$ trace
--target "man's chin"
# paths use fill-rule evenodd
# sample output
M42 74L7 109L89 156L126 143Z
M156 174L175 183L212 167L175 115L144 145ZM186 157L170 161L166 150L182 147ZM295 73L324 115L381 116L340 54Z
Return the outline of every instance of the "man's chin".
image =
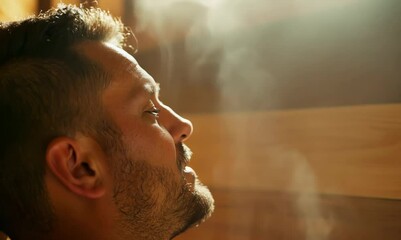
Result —
M204 210L199 218L197 223L193 224L195 225L200 223L204 221L208 218L210 217L214 210L214 199L210 191L207 186L203 185L197 178L195 181L194 193L195 196L199 197L199 201L202 206L203 211Z
M184 232L190 228L197 226L203 222L211 216L214 210L214 200L212 195L209 189L204 185L196 178L194 184L188 184L187 189L192 195L192 199L191 206L192 210L189 218L181 229L172 236L174 237Z

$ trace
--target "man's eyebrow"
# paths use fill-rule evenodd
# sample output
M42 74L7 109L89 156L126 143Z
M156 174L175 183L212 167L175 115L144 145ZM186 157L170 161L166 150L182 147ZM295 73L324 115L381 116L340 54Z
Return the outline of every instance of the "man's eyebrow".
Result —
M160 84L158 83L152 84L154 83L147 83L146 85L145 83L145 88L147 92L151 95L158 96L160 91Z

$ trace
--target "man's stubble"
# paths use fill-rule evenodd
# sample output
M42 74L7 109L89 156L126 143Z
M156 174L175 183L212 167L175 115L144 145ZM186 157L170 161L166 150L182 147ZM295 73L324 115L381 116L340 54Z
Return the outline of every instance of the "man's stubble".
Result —
M188 228L201 222L211 215L214 209L214 200L208 188L201 183L197 178L194 186L190 188L183 175L178 178L176 173L173 170L158 166L154 166L143 160L133 159L129 156L129 152L124 144L120 144L119 153L115 154L118 158L113 157L115 163L114 172L115 184L113 197L116 205L121 215L120 223L123 228L123 231L132 236L136 236L142 239L171 239L184 231ZM177 145L177 167L182 172L182 167L185 159L191 156L189 149L182 144Z

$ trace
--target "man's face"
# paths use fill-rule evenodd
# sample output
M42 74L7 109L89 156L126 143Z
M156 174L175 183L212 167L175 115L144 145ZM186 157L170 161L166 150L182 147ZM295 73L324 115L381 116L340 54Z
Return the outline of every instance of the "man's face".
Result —
M115 139L116 150L112 154L111 165L114 181L113 198L121 217L118 221L127 233L149 239L165 239L170 238L209 216L213 210L213 199L208 189L197 180L196 175L186 164L190 157L190 151L181 143L192 134L192 123L179 116L170 108L161 102L158 95L159 87L150 75L145 72L138 64L134 58L121 49L105 44L90 42L85 42L79 47L87 57L102 64L111 78L111 83L104 91L102 98L104 107L111 120L121 133L121 139Z

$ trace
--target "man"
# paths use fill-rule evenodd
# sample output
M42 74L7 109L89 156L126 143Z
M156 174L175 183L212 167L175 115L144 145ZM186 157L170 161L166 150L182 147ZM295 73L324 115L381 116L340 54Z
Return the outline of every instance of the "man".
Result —
M213 199L208 189L199 182L193 170L187 166L191 153L183 143L192 134L192 124L161 102L158 96L160 86L138 64L134 58L122 49L125 39L129 36L122 23L99 9L84 9L65 5L20 22L4 23L0 26L0 94L1 127L0 162L0 229L13 240L24 239L72 239L76 240L83 239L171 239L188 228L198 224L210 216L213 210Z

